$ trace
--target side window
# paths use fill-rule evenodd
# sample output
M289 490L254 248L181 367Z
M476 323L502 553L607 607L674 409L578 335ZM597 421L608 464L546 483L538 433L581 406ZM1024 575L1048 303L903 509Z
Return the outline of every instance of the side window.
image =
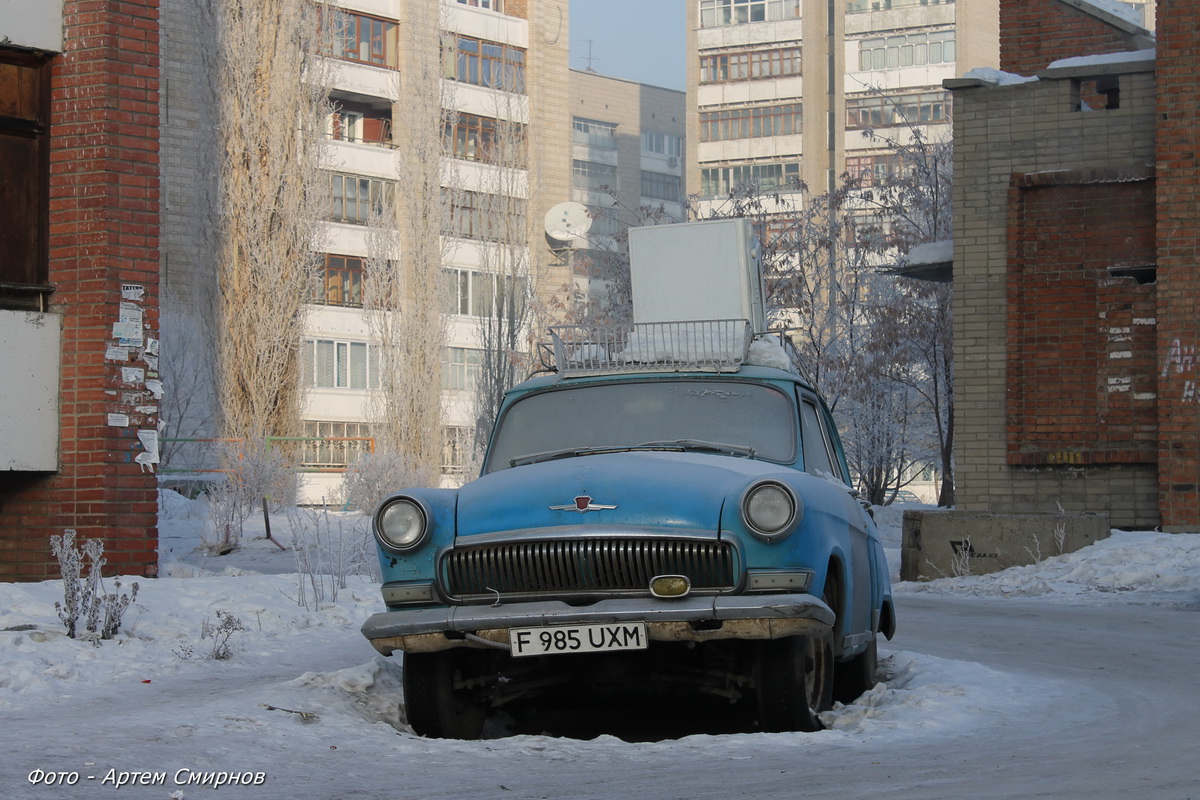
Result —
M814 399L800 394L799 400L802 434L802 441L805 471L814 474L828 474L840 477L840 470L836 468Z

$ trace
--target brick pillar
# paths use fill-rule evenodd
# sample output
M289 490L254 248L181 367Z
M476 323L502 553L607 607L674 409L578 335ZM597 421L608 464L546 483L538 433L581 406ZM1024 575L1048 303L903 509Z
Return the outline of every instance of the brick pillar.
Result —
M1200 144L1196 141L1200 122L1200 99L1196 91L1198 49L1195 34L1200 21L1200 11L1194 2L1160 0L1158 13L1157 86L1158 105L1157 158L1158 253L1157 268L1159 375L1159 499L1164 530L1200 530L1200 371L1194 358L1200 341Z
M80 539L103 538L109 574L157 574L156 477L134 460L144 452L138 433L156 430L158 404L152 393L157 376L153 347L158 328L159 220L158 137L159 47L158 0L66 0L64 7L64 52L53 60L51 71L51 143L49 232L49 280L55 287L50 310L63 315L60 469L56 475L10 473L0 484L0 580L37 580L59 576L47 539L65 528L75 528Z

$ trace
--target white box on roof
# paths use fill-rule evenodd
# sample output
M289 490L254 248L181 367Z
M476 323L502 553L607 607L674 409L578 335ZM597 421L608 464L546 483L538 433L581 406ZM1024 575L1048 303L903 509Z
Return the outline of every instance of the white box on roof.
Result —
M634 320L639 323L670 322L693 320L748 319L756 332L767 329L759 245L748 220L739 218L630 228L629 241L632 297Z

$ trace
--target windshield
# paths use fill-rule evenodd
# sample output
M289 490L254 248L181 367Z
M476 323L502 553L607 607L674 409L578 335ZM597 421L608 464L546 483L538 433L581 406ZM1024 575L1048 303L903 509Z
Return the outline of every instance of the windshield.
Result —
M794 410L786 394L764 385L732 381L666 380L585 385L530 395L514 404L500 419L488 460L487 472L508 468L511 460L540 453L589 448L619 448L681 440L695 440L752 449L756 457L786 463L793 461L796 438Z

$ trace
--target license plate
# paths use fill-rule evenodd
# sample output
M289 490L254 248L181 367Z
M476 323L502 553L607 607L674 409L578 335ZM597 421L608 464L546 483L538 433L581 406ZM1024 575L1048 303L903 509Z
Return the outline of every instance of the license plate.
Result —
M630 622L630 623L518 628L510 630L511 653L514 657L555 654L645 649L649 645L645 622Z

